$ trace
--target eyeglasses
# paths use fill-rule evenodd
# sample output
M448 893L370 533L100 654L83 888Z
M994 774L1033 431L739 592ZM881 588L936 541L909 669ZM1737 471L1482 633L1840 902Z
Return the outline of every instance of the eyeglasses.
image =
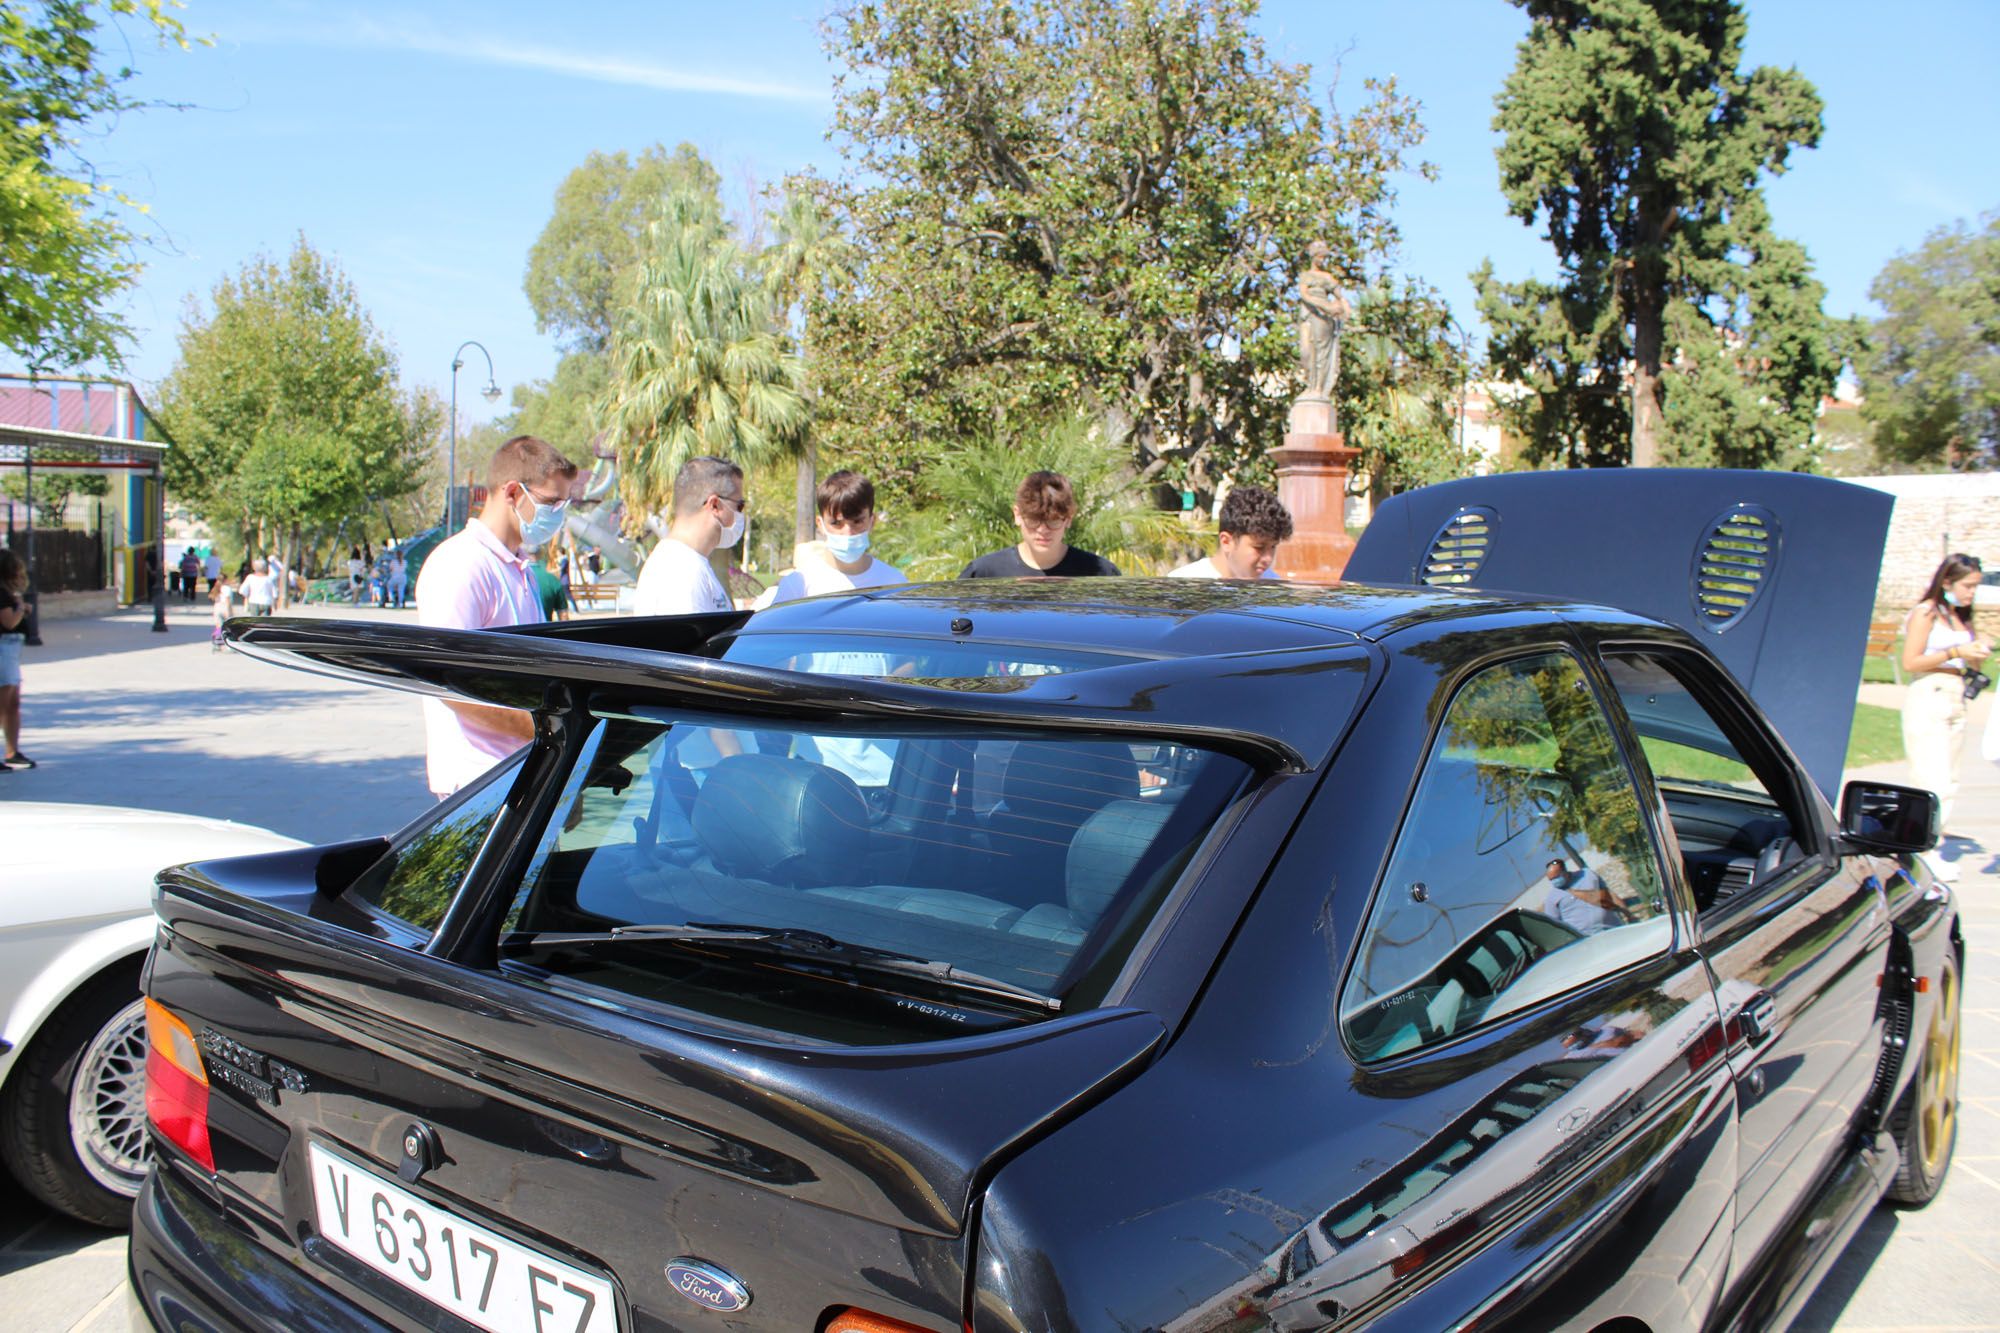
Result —
M739 496L733 497L715 493L712 497L734 505L740 514L747 514L748 508L746 498Z

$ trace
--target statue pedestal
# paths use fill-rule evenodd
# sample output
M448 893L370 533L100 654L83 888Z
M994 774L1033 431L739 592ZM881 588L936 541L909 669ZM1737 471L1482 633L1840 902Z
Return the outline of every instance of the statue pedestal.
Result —
M1331 411L1325 415L1326 431L1299 431L1299 424L1319 424L1314 404L1294 404L1293 430L1285 435L1283 446L1269 451L1277 476L1277 496L1293 516L1294 535L1280 546L1275 568L1283 578L1319 582L1340 579L1356 541L1347 534L1344 518L1348 469L1360 451L1346 446L1342 433L1331 429ZM1314 418L1308 422L1299 420L1304 415Z

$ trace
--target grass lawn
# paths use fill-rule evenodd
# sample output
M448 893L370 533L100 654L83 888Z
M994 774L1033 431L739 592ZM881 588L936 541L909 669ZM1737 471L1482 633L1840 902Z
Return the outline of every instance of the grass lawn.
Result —
M1900 760L1905 757L1900 726L1900 712L1893 708L1857 702L1847 753L1846 766L1857 767Z
M1890 684L1899 683L1891 658L1884 656L1866 656L1863 661L1861 679L1865 683L1883 683Z

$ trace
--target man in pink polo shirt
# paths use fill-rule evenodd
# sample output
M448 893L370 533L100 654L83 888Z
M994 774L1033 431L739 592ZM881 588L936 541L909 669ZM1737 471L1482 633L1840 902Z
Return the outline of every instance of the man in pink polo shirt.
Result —
M423 563L417 586L419 620L424 625L458 629L485 629L540 622L545 619L532 571L533 551L560 531L578 468L544 440L526 435L512 438L497 451L489 467L486 502L480 515L438 546ZM440 800L451 795L532 739L532 720L528 712L428 697L424 701L429 785Z

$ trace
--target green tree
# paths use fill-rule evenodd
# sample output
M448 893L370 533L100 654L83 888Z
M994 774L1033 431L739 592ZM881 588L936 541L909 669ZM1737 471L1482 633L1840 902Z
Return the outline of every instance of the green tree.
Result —
M808 425L796 359L786 355L765 284L729 232L714 192L681 186L669 192L648 229L630 301L610 342L611 383L602 418L619 464L621 493L637 514L667 509L675 474L686 459L703 453L726 457L747 464L794 457Z
M801 382L810 408L815 404L818 389L812 378L814 364L810 355L813 312L819 298L837 289L859 260L854 246L808 189L787 190L772 219L775 240L759 256L766 284L800 364ZM802 543L812 539L815 531L817 452L813 433L809 429L803 440L795 468L795 540Z
M1738 0L1515 0L1533 20L1498 102L1500 181L1512 212L1528 224L1540 218L1563 271L1561 283L1502 283L1487 265L1476 274L1497 372L1536 391L1514 413L1533 460L1586 464L1726 461L1751 465L1798 464L1810 446L1814 413L1839 372L1838 340L1820 310L1821 291L1802 247L1772 235L1759 180L1784 170L1792 149L1817 145L1822 105L1814 87L1794 70L1739 68L1747 22Z
M633 160L624 152L592 152L557 188L552 216L531 248L523 286L539 332L552 333L572 352L604 353L626 302L644 245L646 227L663 197L677 188L714 195L721 178L691 144L684 143L671 152L656 143Z
M1870 285L1869 296L1887 312L1867 332L1865 351L1858 357L1866 418L1874 426L1874 442L1879 454L1904 464L1989 468L2000 465L2000 213L1991 213L1973 230L1961 223L1934 231L1916 251L1893 258Z
M880 550L913 580L950 579L978 555L1018 543L1021 535L1012 518L1013 499L1023 476L1039 468L1060 472L1071 481L1079 510L1067 537L1070 544L1108 557L1126 573L1158 573L1187 557L1198 536L1178 516L1149 504L1148 488L1132 479L1120 449L1107 447L1100 424L1078 414L946 443L935 449L908 510L897 510L880 529Z
M503 426L499 442L518 434L533 434L554 444L582 466L599 431L597 414L610 386L610 366L606 354L577 351L563 355L552 378L514 386L511 396L512 411ZM466 439L461 435L459 451L464 452Z
M1462 446L1459 416L1471 372L1468 348L1440 294L1425 284L1407 277L1399 283L1383 278L1354 296L1355 313L1342 338L1341 373L1337 388L1339 422L1349 445L1362 450L1355 472L1367 474L1377 497L1470 474L1471 462Z
M101 497L109 493L109 481L105 475L60 465L86 461L95 457L77 449L36 449L32 491L34 520L36 526L54 528L63 526L71 499L76 496ZM0 476L0 493L18 502L27 503L29 499L29 478L25 472L10 472Z
M184 28L162 0L0 0L0 346L34 370L95 360L118 366L129 328L110 308L136 278L140 267L130 254L134 238L121 213L138 207L105 184L82 152L82 138L114 117L148 105L123 91L134 70L127 64L106 64L99 49L101 16L138 18L161 45L187 46ZM129 59L130 33L117 34Z
M864 256L860 268L819 306L814 356L823 391L823 445L902 486L923 466L918 441L980 438L1006 422L1035 423L1085 406L1100 414L1144 478L1193 482L1251 465L1278 434L1299 381L1291 290L1309 239L1326 239L1335 272L1357 273L1393 248L1391 179L1420 134L1415 107L1384 83L1347 117L1321 106L1308 68L1274 61L1250 26L1255 0L884 0L840 5L826 31L840 75L833 124L846 161L842 178L819 189Z
M416 490L444 419L434 395L406 395L399 386L396 360L341 271L301 237L283 265L261 255L216 284L207 312L190 301L180 336L178 359L159 389L158 414L177 446L167 454L168 483L201 514L250 534L263 525L260 541L296 543L306 537L309 514L321 522L361 521L379 504ZM345 449L358 480L342 515L312 504L297 512L298 526L274 528L273 507L253 498L284 457L319 456L327 440Z

